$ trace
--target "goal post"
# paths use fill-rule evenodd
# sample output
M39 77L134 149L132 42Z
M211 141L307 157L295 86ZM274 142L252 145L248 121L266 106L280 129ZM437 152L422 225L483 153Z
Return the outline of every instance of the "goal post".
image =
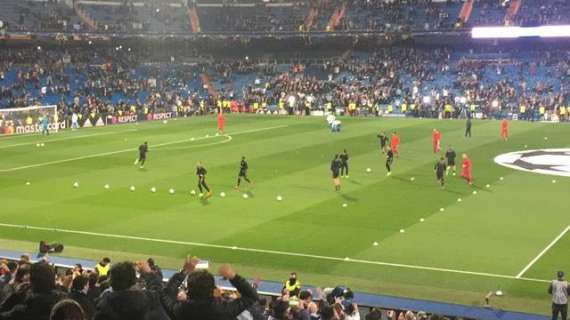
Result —
M56 105L51 105L47 106L33 106L21 108L14 108L0 109L0 136L28 134L41 133L42 129L42 121L45 116L48 120L48 129L50 132L57 132L61 129L65 128L65 124L64 119L59 119Z

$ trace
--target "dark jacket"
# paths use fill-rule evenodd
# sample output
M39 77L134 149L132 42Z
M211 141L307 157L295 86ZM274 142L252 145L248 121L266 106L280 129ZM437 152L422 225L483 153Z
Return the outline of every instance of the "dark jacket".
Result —
M30 293L21 304L14 306L10 311L0 314L0 319L21 320L48 320L49 318L52 307L59 301L65 298L65 294L57 290L53 290L48 293Z
M176 301L175 297L169 296L165 296L164 301L165 306L169 309L176 319L185 320L234 320L240 314L255 303L258 299L257 292L245 279L236 274L235 278L230 281L240 294L241 297L232 301L224 301L218 298L211 298L200 300L194 300L190 298L184 303Z
M168 320L170 319L162 307L160 300L160 296L158 292L151 290L141 290L136 289L108 293L103 296L97 305L94 320L121 320L125 319L140 320Z
M83 309L87 318L88 319L92 319L94 315L95 311L95 305L94 301L89 298L86 294L80 291L72 290L69 295L68 297L73 300L77 302Z
M122 320L126 319L133 320L170 320L161 304L160 296L161 282L155 275L148 274L143 276L146 283L146 290L135 288L127 290L105 293L97 303L94 320Z

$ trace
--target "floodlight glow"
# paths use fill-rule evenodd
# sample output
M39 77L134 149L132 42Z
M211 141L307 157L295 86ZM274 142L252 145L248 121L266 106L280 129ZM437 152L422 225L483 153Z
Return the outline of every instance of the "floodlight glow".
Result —
M556 26L523 27L515 27L511 26L507 27L476 27L472 29L472 38L479 39L492 38L490 39L507 38L536 37L552 38L553 37L570 37L570 25L558 25Z

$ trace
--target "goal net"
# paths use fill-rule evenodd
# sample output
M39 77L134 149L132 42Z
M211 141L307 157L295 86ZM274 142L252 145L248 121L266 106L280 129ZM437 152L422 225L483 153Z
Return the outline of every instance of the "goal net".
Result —
M50 133L57 132L61 129L65 128L65 122L58 120L57 106L54 105L50 106L34 106L22 108L18 108L0 109L0 136L25 134L42 133L43 124L42 126L44 117L47 117L48 125L48 129Z

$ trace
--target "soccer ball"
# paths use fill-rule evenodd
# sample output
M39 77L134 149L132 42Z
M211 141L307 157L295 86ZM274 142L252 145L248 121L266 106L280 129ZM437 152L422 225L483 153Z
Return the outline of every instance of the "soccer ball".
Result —
M503 181L504 179L504 177L500 177L500 180Z
M446 210L444 208L440 208L440 212L444 212Z
M422 218L421 217L420 222L424 222L425 220L426 219Z
M153 187L149 190L151 190L151 192L155 193L156 192L156 188L154 187Z
M200 193L199 196L199 198L203 198L204 194L203 196L203 193Z
M46 145L43 143L41 143L40 146L43 147Z
M400 229L400 233L404 233L406 231L404 229Z
M342 206L344 208L346 208L348 205L345 203L343 203Z
M169 191L170 194L175 194L175 190L172 188L170 188Z
M110 188L109 184L105 184L104 187L105 189L109 189Z
M473 192L473 195L476 195L477 193L477 191L475 189Z
M189 140L191 141L195 141L195 138L193 137Z
M131 192L134 192L135 190L135 186L131 186L130 189Z
M249 197L249 195L245 193L244 192L243 197L244 199L248 199Z
M490 188L491 187L490 184L486 184L486 188Z
M544 140L547 141L548 139L548 137L544 137Z
M415 177L411 177L410 180L410 181L414 182L412 181L415 181Z
M40 147L40 144L38 143L37 142L36 147Z
M380 244L378 242L374 242L373 245L373 246L377 246Z
M283 200L282 195L281 197L280 195L276 197L277 201L282 201Z
M368 173L372 172L372 169L371 168L367 168L366 171Z
M196 195L196 191L195 190L191 190L190 194L192 195Z
M167 124L169 122L167 120L163 120L163 124Z
M28 186L32 184L28 181L29 182L26 182L27 187Z
M226 196L225 192L221 192L220 194L220 198L221 196L222 198Z
M459 198L458 197L457 202L462 202L462 200L463 199Z
M552 183L556 183L557 181L556 180L552 180Z
M77 182L76 181L73 185L74 188L78 188L79 187L79 183Z

